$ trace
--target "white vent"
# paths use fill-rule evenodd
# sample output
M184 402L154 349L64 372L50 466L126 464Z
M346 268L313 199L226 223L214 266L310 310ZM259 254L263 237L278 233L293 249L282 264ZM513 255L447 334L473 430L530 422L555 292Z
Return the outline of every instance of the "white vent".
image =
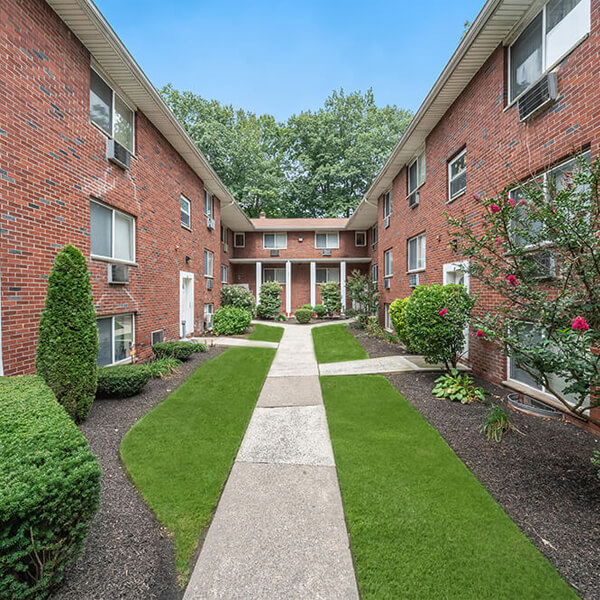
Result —
M207 286L207 290L212 290L213 288L213 279L211 278L207 278L206 281Z
M419 274L417 273L415 274L410 274L409 277L409 287L412 288L419 286Z
M126 170L130 168L130 153L126 148L113 139L107 139L107 159L111 162Z
M389 290L390 288L391 290L391 278L385 278L384 281L384 288Z
M213 218L209 217L207 219L207 228L210 229L215 229L215 221Z
M129 269L127 265L114 264L110 264L108 267L108 282L112 284L121 284L121 285L129 283Z
M387 228L390 226L390 216L386 216L384 220L384 227Z
M270 256L278 256L280 255L280 251L276 249L272 249L270 252Z
M419 191L417 190L408 196L408 202L409 208L411 208L418 205L419 203Z
M544 76L529 88L518 100L518 109L520 121L524 121L536 115L550 104L553 103L557 96L557 80L556 73L552 72Z
M323 249L322 254L324 256L331 256L332 252L331 253L331 249Z

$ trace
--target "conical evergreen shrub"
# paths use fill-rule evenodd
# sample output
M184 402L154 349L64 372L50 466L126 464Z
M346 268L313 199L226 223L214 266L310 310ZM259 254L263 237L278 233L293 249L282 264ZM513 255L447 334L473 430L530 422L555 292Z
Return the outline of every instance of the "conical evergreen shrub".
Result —
M45 380L67 412L76 422L86 418L96 393L97 379L98 334L89 274L85 258L75 246L68 245L61 250L56 257L49 276L45 306L41 315L36 360L36 371Z

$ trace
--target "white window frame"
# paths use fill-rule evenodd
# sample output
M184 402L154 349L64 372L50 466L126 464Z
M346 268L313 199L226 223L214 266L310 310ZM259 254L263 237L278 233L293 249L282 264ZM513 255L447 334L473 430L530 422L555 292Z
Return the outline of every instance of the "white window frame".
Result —
M284 268L273 267L263 268L263 283L274 281L281 285L285 285L286 279L286 269ZM266 275L267 271L273 272L273 279L267 280ZM281 273L283 273L283 281L280 280Z
M448 162L448 202L451 202L462 195L466 193L467 185L467 179L466 181L467 168L466 155L467 149L465 148L461 151L450 160ZM465 186L459 191L452 195L451 189L451 185L454 180L459 178L464 172L465 176ZM459 173L453 177L451 173L453 164L463 157L465 157L465 165L464 170Z
M392 190L388 190L383 197L383 212L384 220L391 216L392 212Z
M228 283L228 265L221 265L221 283Z
M384 279L387 278L393 277L393 258L392 249L390 248L384 252ZM388 265L391 268L388 272ZM388 259L389 256L389 261Z
M426 160L425 149L408 165L407 172L407 189L408 191L407 198L411 196L415 192L425 183L426 179ZM410 182L410 169L416 164L417 166L417 186L411 189Z
M377 222L371 229L371 246L374 251L378 243L378 227Z
M115 317L131 316L132 320L132 337L131 348L135 348L136 318L135 313L121 313L119 314L104 316L98 316L96 320L111 320L111 326L112 330L111 337L112 344L111 355L113 362L102 366L110 366L131 363L133 359L131 354L127 357L118 361L114 361L115 355L115 342L116 338L115 333Z
M424 232L422 233L407 239L407 273L413 273L422 272L426 270L426 233ZM422 260L422 266L417 266L418 267L410 270L410 252L411 244L409 243L416 239L417 256L416 259L417 265L418 265L420 257ZM421 252L422 256L418 257Z
M384 303L384 327L386 331L391 332L393 331L390 314L389 311L390 307L390 303Z
M214 274L214 253L208 249L204 249L204 278L213 278Z
M588 38L591 28L591 13L590 0L582 0L580 4L580 8L574 8L572 12L576 10L586 11L584 16L587 21L587 27L585 32L576 39L564 52L549 63L547 53L547 37L550 32L546 32L547 22L547 6L549 2L547 1L540 10L535 12L531 17L520 29L519 33L511 43L508 49L508 63L507 76L508 80L507 84L509 102L507 108L511 106L518 101L520 97L528 91L535 82L533 82L519 94L512 98L512 49L529 25L542 13L542 69L540 74L540 78L552 71L583 41Z
M245 232L235 232L234 235L233 242L234 248L245 248ZM241 245L237 243L238 239L237 236L242 236L242 243Z
M125 147L131 155L135 156L136 140L136 111L125 101L121 95L116 93L113 85L111 85L103 75L101 75L98 69L91 67L91 70L112 90L111 107L111 132L106 131L103 127L91 119L91 110L88 115L89 122L105 134L111 139L115 139L114 135L115 121L115 95L130 111L131 109L133 117L132 126L132 147L130 148ZM90 96L92 91L91 86L91 72L90 75Z
M355 231L355 246L358 247L366 247L367 243L367 231ZM359 243L359 236L362 236L363 242L364 243Z
M317 267L315 274L315 280L318 286L324 283L329 283L333 282L336 283L340 283L340 269L336 267ZM320 271L325 271L325 281L318 282L317 273ZM330 274L335 272L337 276L336 278L331 278Z
M213 328L214 308L214 303L205 303L203 309L203 314L204 326L205 330L210 330ZM210 327L207 327L207 315L211 315L210 316L209 324L210 322Z
M373 283L378 283L378 264L373 264L371 267L371 279Z
M90 213L90 255L92 259L95 259L107 261L114 263L130 265L136 266L136 218L131 215L95 199L91 199L90 202L112 211L111 228L111 233L112 245L111 252L112 256L104 256L91 253L91 210ZM115 251L115 214L118 213L129 220L131 224L132 232L131 242L132 244L132 260L119 259L114 257Z
M287 232L263 232L263 248L269 250L280 250L287 249ZM266 236L273 236L273 246L267 246L266 241ZM278 242L278 236L284 236L284 241L282 246Z
M204 190L204 198L203 203L204 211L204 215L210 218L214 218L214 199L212 194L205 189Z
M155 330L151 332L150 341L151 339L151 345L153 345L155 343L161 343L159 342L154 342L152 341L155 333L160 333L162 334L162 338L161 342L164 341L164 327L163 329Z
M315 232L315 249L339 249L339 232L334 231L332 232ZM325 245L319 245L318 240L319 236L325 236ZM335 236L335 241L331 244L328 236Z
M182 195L180 196L180 200L181 226L191 231L191 203L189 199ZM183 219L183 215L187 215L189 222L188 224L184 223ZM187 212L184 208L184 202L187 206Z

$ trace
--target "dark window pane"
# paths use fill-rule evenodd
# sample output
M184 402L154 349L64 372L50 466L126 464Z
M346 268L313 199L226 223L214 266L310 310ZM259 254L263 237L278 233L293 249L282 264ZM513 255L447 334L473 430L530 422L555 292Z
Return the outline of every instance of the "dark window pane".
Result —
M112 257L112 210L100 205L95 202L90 202L90 219L91 253L98 256L108 257Z
M112 354L112 318L97 319L99 342L99 350L97 364L100 366L110 365L113 361Z
M110 136L112 136L112 90L92 69L91 73L90 92L90 119L101 128Z
M515 98L526 89L540 77L542 73L542 14L541 12L519 37L510 50L511 80L511 99Z

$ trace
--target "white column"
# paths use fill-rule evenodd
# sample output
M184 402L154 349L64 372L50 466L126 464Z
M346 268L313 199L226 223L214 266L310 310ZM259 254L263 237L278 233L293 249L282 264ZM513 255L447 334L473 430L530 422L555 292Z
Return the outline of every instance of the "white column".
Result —
M310 305L314 308L316 301L316 261L311 261L310 264Z
M340 280L341 302L341 313L344 314L346 310L346 262L341 260L340 265Z
M256 266L256 300L257 304L259 303L260 299L260 290L262 283L262 263L259 261L257 261Z
M287 260L286 263L286 288L285 292L286 300L286 314L289 316L291 313L291 289L292 285L291 280L291 261Z

